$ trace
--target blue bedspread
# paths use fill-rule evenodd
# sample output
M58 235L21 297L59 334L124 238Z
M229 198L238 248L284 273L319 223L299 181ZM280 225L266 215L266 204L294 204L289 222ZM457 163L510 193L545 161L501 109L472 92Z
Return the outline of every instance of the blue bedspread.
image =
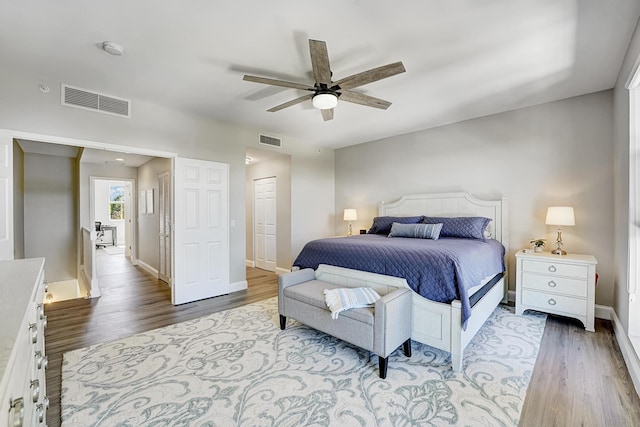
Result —
M433 301L448 303L456 299L460 300L462 304L463 326L471 314L468 289L479 284L483 278L504 272L504 246L498 241L490 238L486 242L469 239L441 238L437 240L406 238L389 238L382 235L367 234L362 235L315 240L307 243L292 265L302 268L317 268L319 264L325 264L405 278L412 289L423 297Z

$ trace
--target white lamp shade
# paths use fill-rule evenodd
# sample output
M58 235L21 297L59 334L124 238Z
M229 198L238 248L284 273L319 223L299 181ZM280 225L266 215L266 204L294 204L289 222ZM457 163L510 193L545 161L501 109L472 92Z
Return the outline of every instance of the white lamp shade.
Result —
M344 213L343 220L346 221L353 221L357 220L357 213L356 209L344 209Z
M337 104L338 99L335 95L328 93L322 93L315 95L312 99L312 103L315 108L323 110L326 109L330 109L334 108Z
M548 209L545 223L548 225L567 226L575 226L575 222L574 211L573 207L549 207Z

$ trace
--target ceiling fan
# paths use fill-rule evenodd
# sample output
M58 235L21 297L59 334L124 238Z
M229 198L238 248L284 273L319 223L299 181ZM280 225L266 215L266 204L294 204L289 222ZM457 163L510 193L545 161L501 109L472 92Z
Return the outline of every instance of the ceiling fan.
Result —
M375 68L346 77L336 81L332 81L332 73L330 67L326 42L310 39L309 44L311 60L315 82L313 86L292 82L249 75L245 75L242 80L288 88L292 88L312 92L303 96L276 106L266 111L275 112L311 99L313 106L321 111L324 121L332 120L334 116L334 108L340 100L380 109L386 109L392 104L390 102L361 93L352 91L351 89L405 72L402 62L398 62Z

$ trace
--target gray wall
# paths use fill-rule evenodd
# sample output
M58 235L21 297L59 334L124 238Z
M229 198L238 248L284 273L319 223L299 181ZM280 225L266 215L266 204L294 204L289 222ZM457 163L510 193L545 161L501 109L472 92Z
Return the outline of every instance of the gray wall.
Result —
M246 209L245 189L246 185L245 158L246 147L260 148L258 137L259 132L270 134L268 129L253 129L241 125L211 120L134 99L132 106L132 118L128 119L60 106L60 82L14 72L7 63L0 71L0 129L41 134L40 141L48 141L60 137L68 144L68 138L111 144L115 147L128 146L173 152L182 157L222 162L230 164L230 216L239 226L230 229L230 282L245 281L246 237L245 217ZM318 147L280 134L283 147L278 151L291 155L291 175L292 253L297 253L309 239L332 235L334 226L334 151ZM40 84L48 85L52 90L48 95L34 89ZM126 98L126 94L115 94Z
M633 70L634 65L640 54L640 26L637 26L626 55L614 89L614 172L615 186L614 190L615 198L615 293L614 309L625 331L629 331L629 302L627 289L628 277L629 223L629 159L630 155L629 134L629 92L625 87L628 78Z
M155 158L138 167L138 191L143 190L153 189L154 193L154 201L153 214L147 214L141 215L138 211L138 259L139 259L155 269L159 269L159 227L160 223L159 208L159 186L158 175L163 172L171 170L171 160L164 158Z
M275 177L276 181L277 212L276 217L276 227L277 231L276 242L276 256L277 268L289 270L292 262L291 253L291 158L287 155L282 155L271 159L247 166L246 195L246 204L247 208L246 219L247 246L246 253L246 260L254 260L253 233L253 192L254 180L262 178Z
M24 153L18 143L14 141L13 146L13 210L14 244L14 259L22 259L25 257L24 242Z
M353 228L368 228L381 200L392 201L404 194L440 191L467 191L481 198L508 197L510 213L510 288L515 289L515 251L529 246L529 240L540 237L555 242L554 227L544 225L547 206L568 205L575 207L576 227L566 227L563 235L567 252L592 254L597 257L600 279L595 298L598 304L613 305L613 209L612 90L593 94L494 115L428 130L336 150L336 218L347 207L358 208L358 219ZM344 234L344 221L337 221L336 234Z
M75 158L24 153L24 235L25 257L46 257L46 279L51 282L73 279L77 278L76 262L77 258L77 235L76 230L78 206L76 185L78 172Z

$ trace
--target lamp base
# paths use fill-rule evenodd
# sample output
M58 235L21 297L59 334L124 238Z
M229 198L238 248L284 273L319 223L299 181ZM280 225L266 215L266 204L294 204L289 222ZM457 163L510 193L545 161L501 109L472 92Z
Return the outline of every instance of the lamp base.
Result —
M567 253L566 251L559 248L551 252L551 254L558 255L567 255Z

